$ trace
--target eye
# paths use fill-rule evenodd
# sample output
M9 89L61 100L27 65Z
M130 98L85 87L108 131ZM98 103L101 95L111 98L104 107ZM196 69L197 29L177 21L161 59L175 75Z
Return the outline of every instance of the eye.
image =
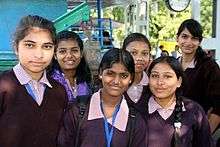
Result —
M150 77L153 78L159 78L159 75L157 74L150 74Z
M142 55L144 56L148 56L150 54L147 52L143 52Z
M164 78L168 79L173 77L170 75L164 75Z
M199 37L192 37L192 40L195 41L199 41Z
M114 76L114 73L113 72L108 70L105 74L105 75L110 76Z
M66 54L67 50L65 49L59 49L58 48L57 53L62 54Z
M79 53L79 50L75 48L73 49L71 49L71 53L75 53L73 54Z
M129 52L132 54L130 55L134 55L134 56L138 54L136 53L138 52L134 51Z
M180 36L182 37L180 38L187 39L188 37L188 36L184 34Z
M54 48L54 46L52 45L43 45L43 48L49 50Z
M127 73L123 73L119 76L123 79L124 79L128 78L129 74Z
M34 44L32 43L25 43L25 45L24 43L25 47L29 48L33 48L34 46Z

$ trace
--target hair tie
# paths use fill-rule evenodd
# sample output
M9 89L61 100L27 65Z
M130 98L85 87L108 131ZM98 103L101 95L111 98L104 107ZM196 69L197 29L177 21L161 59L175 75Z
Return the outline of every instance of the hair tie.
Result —
M179 128L180 129L182 125L181 122L175 122L174 125L175 128Z

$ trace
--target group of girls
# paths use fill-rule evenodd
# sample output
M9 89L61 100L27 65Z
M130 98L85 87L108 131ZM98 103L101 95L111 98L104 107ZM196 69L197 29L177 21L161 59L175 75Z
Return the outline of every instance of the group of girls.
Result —
M13 46L19 62L13 69L2 73L0 77L0 146L7 147L122 147L205 147L214 146L211 136L210 125L213 133L218 128L219 122L219 85L220 81L219 66L204 54L200 46L202 39L202 29L199 23L191 18L182 23L177 33L177 42L182 52L182 56L177 60L172 57L166 56L157 58L150 63L150 56L151 46L149 40L141 33L132 33L125 38L122 49L112 48L105 53L98 68L98 76L102 86L97 92L93 93L92 75L83 53L83 42L75 32L63 31L57 34L52 22L39 16L28 15L21 19L14 34ZM208 121L208 111L210 116Z

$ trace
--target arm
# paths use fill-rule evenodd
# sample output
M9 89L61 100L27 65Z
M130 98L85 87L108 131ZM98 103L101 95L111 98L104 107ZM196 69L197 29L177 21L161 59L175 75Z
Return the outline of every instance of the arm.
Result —
M212 140L210 128L209 123L207 117L207 116L201 106L197 105L199 106L197 106L198 108L195 113L194 117L196 120L196 125L194 126L193 135L194 135L193 138L193 146L206 147L212 147L213 145L213 140Z

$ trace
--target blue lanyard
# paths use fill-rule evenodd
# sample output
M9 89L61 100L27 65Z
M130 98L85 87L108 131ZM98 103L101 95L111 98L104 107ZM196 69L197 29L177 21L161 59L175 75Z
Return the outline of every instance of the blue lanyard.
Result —
M25 87L27 91L32 97L36 102L36 96L34 94L33 89L32 89L30 84L28 83L29 84L25 84Z
M111 143L113 135L114 128L113 126L115 122L116 116L119 110L121 102L116 106L116 107L113 114L112 119L112 125L110 131L109 128L109 124L108 126L107 117L106 119L105 114L104 117L104 119L105 133L107 143L107 147L110 147L111 145ZM101 102L101 109L103 113L104 114L104 112L103 106L103 102Z

